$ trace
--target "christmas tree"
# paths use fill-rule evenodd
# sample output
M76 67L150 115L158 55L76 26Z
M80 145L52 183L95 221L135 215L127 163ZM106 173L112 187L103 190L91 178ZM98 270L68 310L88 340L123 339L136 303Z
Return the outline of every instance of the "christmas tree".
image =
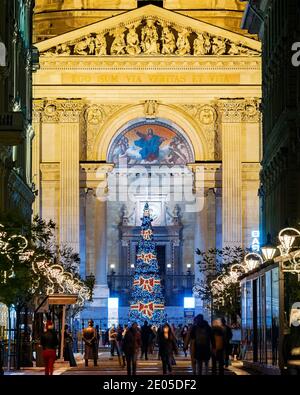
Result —
M141 324L146 320L150 323L156 325L161 325L165 320L164 305L164 301L157 259L155 242L153 241L152 220L150 216L149 206L147 202L144 207L141 229L141 235L139 240L134 277L132 294L131 295L132 299L130 307L130 321Z

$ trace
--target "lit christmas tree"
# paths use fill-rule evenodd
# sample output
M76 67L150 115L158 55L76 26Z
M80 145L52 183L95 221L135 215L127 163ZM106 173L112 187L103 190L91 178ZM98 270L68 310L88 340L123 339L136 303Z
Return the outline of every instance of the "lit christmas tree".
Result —
M164 301L157 259L155 242L153 241L152 220L150 216L149 207L147 202L144 207L141 229L141 234L138 247L133 287L131 298L132 298L130 308L130 321L133 322L135 321L141 324L146 320L151 324L160 325L165 321Z

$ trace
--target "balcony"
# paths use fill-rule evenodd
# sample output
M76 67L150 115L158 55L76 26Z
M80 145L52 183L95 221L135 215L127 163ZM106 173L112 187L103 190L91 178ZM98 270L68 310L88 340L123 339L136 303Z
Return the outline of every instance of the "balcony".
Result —
M24 120L22 112L11 112L9 113L0 113L0 144L7 145L11 145L11 146L20 144L24 139Z
M190 273L185 275L184 274L178 275L168 275L162 276L162 283L164 291L165 298L165 302L167 306L178 306L182 305L183 301L183 296L191 295L193 284L194 286L194 274ZM129 304L133 280L133 275L125 275L111 274L107 276L108 285L110 290L110 295L113 297L118 297L120 306L128 306Z

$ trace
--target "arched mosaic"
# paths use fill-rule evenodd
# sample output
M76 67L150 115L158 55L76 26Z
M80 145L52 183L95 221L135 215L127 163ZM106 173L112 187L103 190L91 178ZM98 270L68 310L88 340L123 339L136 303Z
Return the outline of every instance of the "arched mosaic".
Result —
M107 161L120 165L134 165L138 164L153 165L183 165L194 162L194 155L192 147L184 133L178 126L167 120L160 119L150 120L145 118L132 121L128 123L117 133L117 137L113 140L110 146Z

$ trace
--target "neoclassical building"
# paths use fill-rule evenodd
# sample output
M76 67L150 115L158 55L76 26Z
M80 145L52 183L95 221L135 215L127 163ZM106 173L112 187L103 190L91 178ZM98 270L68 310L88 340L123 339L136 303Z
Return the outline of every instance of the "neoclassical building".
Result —
M52 11L47 13L45 2L38 1L35 29L40 55L40 69L34 77L33 119L35 134L33 142L33 177L39 193L34 205L34 212L45 218L52 218L58 225L58 241L72 246L81 255L81 275L96 275L95 301L81 314L104 320L107 316L107 301L109 296L119 296L119 319L125 322L128 312L128 301L139 233L140 219L144 203L148 201L152 211L154 232L161 273L165 286L167 314L171 321L183 320L183 296L192 296L192 286L200 276L196 263L195 249L240 245L248 247L252 244L252 232L259 229L259 184L261 124L259 109L261 93L261 44L239 29L243 7L238 1L194 1L193 9L186 1L165 0L162 6L151 5L141 6L141 2L109 1L109 8L89 10L93 2L71 2L64 14L64 1L52 2ZM58 16L69 15L74 28L58 23ZM46 25L51 13L57 16L48 30ZM203 308L197 300L197 309Z

